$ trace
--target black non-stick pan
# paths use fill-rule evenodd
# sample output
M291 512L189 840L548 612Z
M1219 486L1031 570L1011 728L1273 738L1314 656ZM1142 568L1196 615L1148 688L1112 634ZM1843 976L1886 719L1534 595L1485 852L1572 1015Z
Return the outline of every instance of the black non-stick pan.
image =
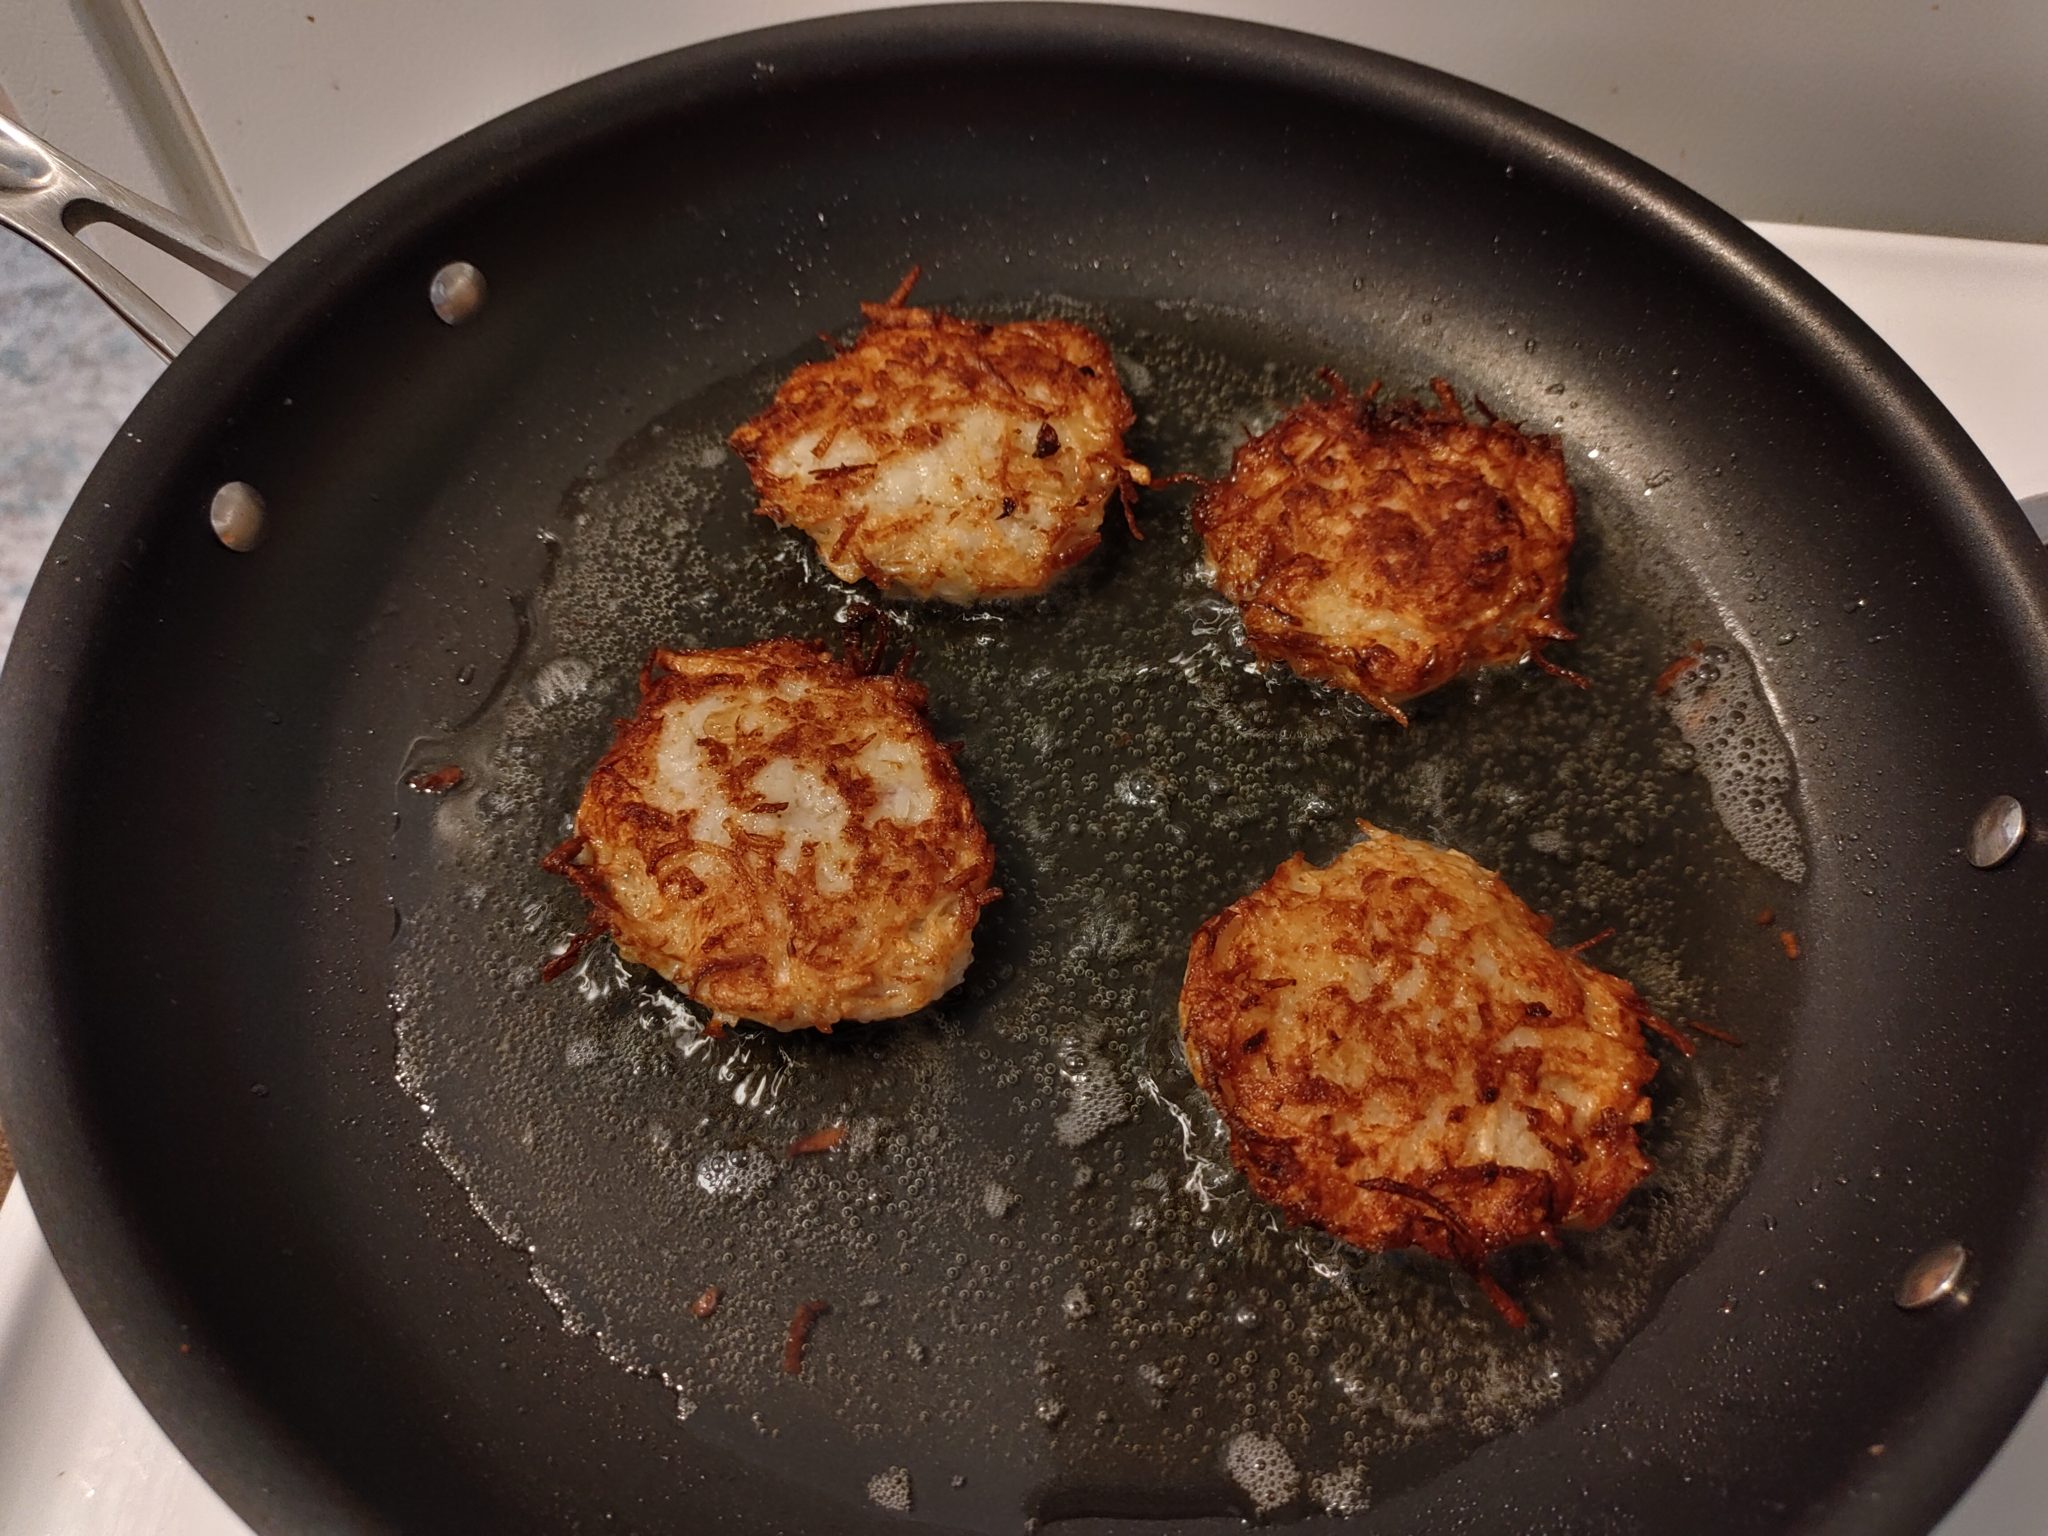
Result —
M995 5L871 15L740 37L605 75L481 128L367 193L273 263L176 359L91 476L34 591L0 686L0 1108L61 1267L123 1371L201 1471L263 1531L1231 1530L1248 1514L1313 1530L1920 1532L1968 1482L2048 1368L2043 849L1975 823L1994 796L2048 797L2048 609L2041 555L1988 466L1926 390L1842 307L1733 220L1616 151L1526 108L1412 65L1282 32L1156 13ZM890 605L999 850L1001 885L964 988L922 1017L819 1037L709 1036L681 1001L597 946L551 987L534 973L580 918L572 892L539 870L648 648L839 632L852 595L752 504L722 435L916 263L924 299L979 316L1074 315L1110 338L1140 413L1132 451L1159 472L1206 476L1328 367L1403 394L1436 377L1564 443L1583 508L1564 660L1592 686L1509 673L1446 690L1401 730L1330 692L1257 671L1199 573L1182 489L1157 493L1050 597L995 610ZM1517 1333L1455 1271L1283 1229L1243 1189L1176 1051L1172 1003L1189 933L1293 851L1335 852L1359 817L1469 850L1554 918L1666 1012L1740 1039L1663 1052L1647 1145L1659 1168L1608 1228L1502 1266L1533 1322ZM782 1369L790 1317L824 1301L797 1376ZM1959 1283L1922 1269L1918 1310L1898 1304L1916 1260L1962 1252ZM0 166L34 193L42 149L16 137ZM407 777L452 763L465 782L435 797ZM792 1157L791 1140L836 1123L841 1147Z

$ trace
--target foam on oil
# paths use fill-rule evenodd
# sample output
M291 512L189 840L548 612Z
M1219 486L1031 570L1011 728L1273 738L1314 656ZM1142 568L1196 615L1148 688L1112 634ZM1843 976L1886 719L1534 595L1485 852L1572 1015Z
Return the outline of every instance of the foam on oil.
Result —
M599 945L551 987L537 966L582 917L570 889L538 871L651 648L831 633L849 598L801 539L750 516L746 479L719 444L795 359L786 357L668 413L566 499L555 561L510 683L475 721L419 753L466 769L463 794L402 804L393 893L403 909L393 994L400 1082L423 1109L425 1141L575 1331L674 1394L683 1433L864 1503L927 1515L1012 1529L1029 1513L1121 1508L1116 1490L1175 1486L1178 1507L1279 1516L1376 1504L1582 1391L1650 1314L1738 1192L1756 1153L1794 974L1750 918L1805 867L1781 751L1739 653L1724 646L1665 715L1650 686L1684 637L1712 632L1711 609L1633 496L1586 470L1570 664L1594 680L1583 694L1539 675L1493 675L1426 700L1404 733L1353 699L1251 666L1232 611L1204 586L1181 495L1148 497L1141 544L1110 528L1104 548L1047 598L998 610L892 608L997 847L1004 900L985 914L967 983L924 1016L824 1035L708 1034L694 1008ZM1180 1060L1173 1019L1188 935L1298 847L1321 859L1349 841L1357 817L1465 848L1556 920L1561 941L1619 928L1596 959L1642 986L1666 1016L1712 1018L1750 1043L1663 1063L1647 1145L1658 1169L1608 1228L1505 1265L1538 1326L1513 1334L1456 1274L1408 1256L1367 1257L1280 1224L1233 1172L1219 1122ZM1133 450L1158 472L1221 473L1236 440L1300 396L1329 352L1193 307L1093 312L1063 303L1114 341L1141 415ZM796 1377L781 1368L791 1311L827 1300ZM1420 383L1429 360L1394 355L1346 371ZM830 1153L789 1156L792 1139L835 1123L849 1133ZM708 1284L722 1292L711 1318L688 1311Z

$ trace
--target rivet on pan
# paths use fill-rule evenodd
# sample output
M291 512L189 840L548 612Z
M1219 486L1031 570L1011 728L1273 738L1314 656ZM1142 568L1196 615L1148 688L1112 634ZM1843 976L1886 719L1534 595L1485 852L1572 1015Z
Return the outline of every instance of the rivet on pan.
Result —
M470 263L459 261L446 264L435 273L430 286L430 301L435 314L448 325L457 326L467 323L481 311L487 297L487 285L483 274Z
M2026 812L2020 802L2010 795L1997 795L1987 802L1974 819L1968 835L1967 856L1972 864L1981 869L1990 869L2003 863L2017 851L2026 836L2028 824Z
M249 484L238 480L222 485L214 494L210 502L209 519L213 531L223 545L237 552L251 552L262 540L265 533L266 505L261 495Z
M1945 1300L1967 1303L1968 1294L1963 1282L1968 1265L1969 1254L1961 1244L1945 1242L1923 1254L1906 1272L1899 1284L1895 1298L1897 1305L1905 1310L1922 1310Z

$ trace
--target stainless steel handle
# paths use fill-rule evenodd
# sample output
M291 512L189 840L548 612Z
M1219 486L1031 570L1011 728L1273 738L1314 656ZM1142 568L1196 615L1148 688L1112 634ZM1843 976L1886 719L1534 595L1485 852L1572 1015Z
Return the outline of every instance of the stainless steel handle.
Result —
M170 210L77 163L11 119L0 114L0 222L43 248L80 278L165 359L173 358L190 340L192 334L123 273L77 237L77 230L103 221L123 229L232 290L239 290L264 268L261 256L217 239Z

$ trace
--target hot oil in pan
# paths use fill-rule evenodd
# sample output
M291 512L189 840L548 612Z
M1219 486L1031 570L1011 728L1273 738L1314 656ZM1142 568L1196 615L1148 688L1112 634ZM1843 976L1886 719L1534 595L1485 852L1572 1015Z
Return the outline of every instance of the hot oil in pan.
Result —
M1453 687L1396 730L1351 698L1250 668L1231 613L1201 582L1182 494L1147 498L1142 544L1118 532L1049 598L1001 609L893 608L997 848L1004 899L984 916L967 984L924 1016L815 1036L742 1029L713 1041L675 994L598 948L557 984L538 984L538 963L583 914L536 860L557 839L648 649L830 633L848 598L801 538L760 520L722 435L764 400L792 357L674 409L567 500L554 571L532 601L533 636L490 708L456 735L423 743L415 763L458 762L470 777L461 794L402 806L395 991L400 1081L428 1113L426 1140L563 1315L624 1368L668 1383L691 1436L853 1500L910 1501L916 1514L1010 1530L1030 1515L1287 1513L1377 1503L1584 1390L1700 1250L1748 1175L1781 1060L1796 973L1758 913L1788 910L1802 866L1784 756L1742 659L1628 488L1584 474L1573 617L1587 638L1562 654L1594 682L1586 693L1530 671ZM1616 926L1597 961L1638 983L1667 1018L1706 1018L1747 1043L1662 1056L1647 1144L1659 1167L1606 1230L1508 1260L1503 1273L1539 1324L1514 1334L1459 1275L1403 1256L1363 1258L1318 1235L1283 1230L1245 1191L1177 1050L1174 1007L1189 934L1295 850L1333 854L1360 817L1457 846L1504 873L1568 942ZM1142 421L1132 449L1157 471L1221 472L1234 442L1304 392L1324 355L1239 318L1150 307L1082 314L1116 342ZM792 1312L824 1300L799 1379L781 1368ZM1691 638L1719 642L1660 702L1652 683ZM791 1156L794 1139L835 1124L849 1133L833 1151ZM1391 381L1422 383L1428 358L1379 357ZM709 1285L721 1292L710 1318L689 1309Z

